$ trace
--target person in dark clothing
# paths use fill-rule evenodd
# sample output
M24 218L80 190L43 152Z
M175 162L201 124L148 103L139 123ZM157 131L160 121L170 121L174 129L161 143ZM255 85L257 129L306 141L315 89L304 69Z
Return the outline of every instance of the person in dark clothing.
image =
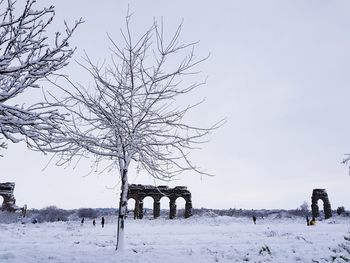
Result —
M101 221L102 229L104 227L105 221L104 217L102 217Z
M93 220L93 226L97 225L96 224L96 222L94 218Z
M256 219L258 219L254 216L256 215L253 215L253 221L255 225L256 223Z
M306 218L307 226L311 225L310 224L309 217L307 215Z
M84 224L84 218L81 219L81 224Z

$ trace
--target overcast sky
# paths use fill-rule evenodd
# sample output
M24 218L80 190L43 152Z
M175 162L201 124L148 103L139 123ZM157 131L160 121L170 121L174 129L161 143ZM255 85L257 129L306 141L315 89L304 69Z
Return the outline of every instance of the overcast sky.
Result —
M188 42L200 40L196 53L201 57L210 53L210 58L200 66L204 76L208 76L207 84L188 97L188 101L196 102L200 98L206 98L206 102L189 116L192 123L205 126L223 118L227 119L227 124L211 135L211 141L200 150L193 153L192 158L198 165L216 176L203 178L193 173L187 173L168 185L186 185L192 193L194 208L297 208L304 200L309 202L313 188L326 188L333 208L343 205L350 210L349 178L347 167L341 164L344 154L350 151L350 124L348 117L350 110L350 1L281 1L242 0L210 1L162 1L129 1L133 14L132 27L136 36L147 29L155 18L162 19L169 35L183 19L184 25L181 40ZM117 207L119 187L117 172L87 175L89 168L89 161L82 161L75 169L58 167L51 164L43 171L50 157L27 150L24 144L11 144L1 160L0 181L12 181L16 183L15 195L18 205L39 208L52 204L65 208L94 207ZM84 49L94 61L109 57L107 31L117 43L121 43L119 29L124 27L124 21L128 6L127 1L105 0L98 1L70 0L41 0L37 6L56 5L56 16L50 34L59 29L63 29L63 19L70 23L81 17L86 21L76 32L71 44L78 47L74 58L81 61ZM73 59L66 70L73 80L85 84L89 83L84 71ZM131 183L155 184L153 180L145 174L136 175L136 171L132 171ZM34 99L21 95L24 101Z

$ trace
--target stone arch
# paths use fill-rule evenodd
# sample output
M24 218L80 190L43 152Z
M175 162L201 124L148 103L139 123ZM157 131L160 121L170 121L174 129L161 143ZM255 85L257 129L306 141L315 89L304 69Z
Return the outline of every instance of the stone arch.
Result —
M314 189L312 195L311 200L312 198L312 206L311 204L312 212L312 216L316 218L317 217L321 214L319 212L318 201L321 199L323 202L324 209L325 219L332 217L331 205L330 204L329 200L328 195L325 189Z
M3 198L2 206L1 206L0 210L12 212L17 210L18 209L15 204L16 201L14 197L13 192L15 187L15 183L12 183L8 182L6 183L1 183L0 186L0 196L4 197Z
M187 218L191 216L192 216L192 205L191 194L187 189L186 187L182 186L178 186L174 188L173 187L172 196L174 200L174 207L175 211L171 211L170 216L170 218L175 218L176 216L176 199L180 197L182 197L185 201L185 206L184 217Z

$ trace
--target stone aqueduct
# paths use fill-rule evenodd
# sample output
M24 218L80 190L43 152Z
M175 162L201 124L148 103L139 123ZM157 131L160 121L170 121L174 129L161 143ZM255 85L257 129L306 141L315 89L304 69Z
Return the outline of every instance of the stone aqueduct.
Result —
M153 206L153 217L157 219L160 215L160 199L163 197L168 197L170 201L169 206L170 213L169 214L169 218L172 219L176 217L176 198L182 197L186 201L184 217L187 218L192 215L192 205L191 194L185 186L177 186L173 188L169 188L168 186L159 186L157 187L149 185L131 184L129 187L127 199L135 199L134 218L141 219L143 218L143 199L149 196L152 197L154 201Z
M129 187L127 198L135 200L134 214L134 218L143 219L143 200L147 197L152 197L154 201L153 206L153 217L157 219L160 215L160 199L164 197L168 197L170 201L169 204L169 218L172 219L176 217L176 202L177 198L182 197L186 201L184 217L187 218L192 216L192 205L191 194L185 186L177 186L173 188L169 188L168 186L157 186L135 184L131 184ZM8 211L12 212L24 208L20 208L15 205L16 200L13 193L15 187L15 183L8 182L6 183L0 183L0 195L4 199L0 211ZM332 217L332 212L331 207L327 193L325 189L314 189L311 197L312 201L312 216L316 218L320 215L319 211L318 202L319 199L323 200L325 219Z

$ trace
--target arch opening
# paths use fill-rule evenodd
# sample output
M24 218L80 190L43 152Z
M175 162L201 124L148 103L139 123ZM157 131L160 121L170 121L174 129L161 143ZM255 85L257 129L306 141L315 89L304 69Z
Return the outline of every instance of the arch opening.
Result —
M160 200L160 217L165 218L169 218L169 214L170 198L166 196L162 196Z
M325 201L324 200L320 198L320 199L317 200L317 205L319 208L319 212L320 216L324 216L325 205Z
M186 200L182 197L178 197L175 202L176 202L176 209L177 207L176 213L176 217L181 218L185 217L185 212Z
M153 197L149 196L146 196L143 200L143 217L148 219L152 219L153 217L153 213L154 209L153 208L154 204L154 200Z
M130 198L128 199L127 210L127 217L133 219L135 219L136 214L135 213L135 208L136 200L134 198Z

